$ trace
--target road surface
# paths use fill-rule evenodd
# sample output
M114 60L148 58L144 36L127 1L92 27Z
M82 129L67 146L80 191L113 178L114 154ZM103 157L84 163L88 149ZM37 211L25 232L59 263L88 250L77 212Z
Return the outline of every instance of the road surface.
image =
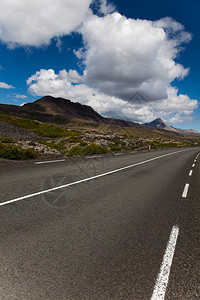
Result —
M180 299L191 300L200 299L200 238L200 196L200 164L199 147L167 150L125 153L92 157L40 162L31 161L25 162L0 162L0 288L0 299L59 299L103 300L112 299L146 299L159 300Z

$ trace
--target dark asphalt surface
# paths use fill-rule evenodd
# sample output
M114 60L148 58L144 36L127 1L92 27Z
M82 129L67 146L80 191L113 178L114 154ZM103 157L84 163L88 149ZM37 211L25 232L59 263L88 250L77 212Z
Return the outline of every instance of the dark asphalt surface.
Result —
M34 161L24 162L0 162L0 202L6 201L120 168L173 152L182 151L178 153L168 156L112 174L62 189L27 199L0 207L0 299L70 299L92 300L117 299L151 299L151 297L172 227L177 224L180 229L165 299L184 299L193 300L200 299L200 199L199 195L200 163L200 155L194 167L192 168L196 155L200 152L199 148L191 149L176 149L125 154L117 156L106 155L98 158L90 158L68 159L64 162L36 165ZM182 198L182 193L186 183L190 184L187 198ZM193 168L193 176L188 175Z

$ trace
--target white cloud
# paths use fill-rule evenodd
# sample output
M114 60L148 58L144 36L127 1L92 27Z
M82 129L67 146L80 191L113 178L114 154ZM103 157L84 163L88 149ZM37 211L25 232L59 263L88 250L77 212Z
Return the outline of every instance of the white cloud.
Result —
M0 90L1 88L4 89L14 89L15 87L4 82L0 82Z
M26 99L28 97L25 95L17 94L16 93L15 98L20 99Z
M32 94L41 95L45 95L50 94L56 96L65 96L69 93L70 93L74 86L73 84L74 84L80 81L81 77L77 72L76 70L69 70L68 72L65 70L61 70L58 75L51 69L47 70L41 69L42 70L38 71L27 80L27 84L29 85L29 90Z
M185 42L188 42L191 37L190 34L185 32L183 26L169 18L162 19L156 22L145 20L140 20L128 19L118 13L114 13L104 17L92 16L84 22L81 31L84 42L84 48L77 52L77 57L82 58L85 68L84 75L85 81L92 85L101 92L127 100L132 93L139 92L150 101L160 100L167 97L167 88L170 82L177 78L182 79L189 73L189 69L175 62L176 57L180 51L180 45Z
M0 39L11 47L14 47L18 45L35 46L39 47L40 46L49 44L52 38L69 34L77 28L87 17L91 13L89 9L92 0L39 0L30 1L24 0L0 0Z
M106 0L101 0L100 3L100 12L104 15L106 15L114 12L115 11L115 7L112 3L108 3L108 1Z
M61 41L59 37L73 30L84 20L83 25L78 28L83 37L83 47L73 52L80 59L84 67L83 77L75 70L61 70L57 75L52 69L46 70L42 69L27 79L30 93L39 96L47 95L58 96L90 105L102 115L111 117L124 118L134 121L147 122L159 117L172 122L179 122L190 119L194 109L198 107L198 100L192 100L186 95L179 94L178 90L170 85L176 79L182 79L189 74L189 69L176 62L176 58L182 50L182 44L190 41L192 35L186 32L183 25L170 18L166 18L156 21L140 20L129 19L117 13L108 14L113 10L113 6L108 4L106 0L98 0L99 10L104 17L93 15L89 9L89 5L93 0L82 1L84 14L78 14L76 25L69 19L68 26L56 19L57 24L51 24L47 34L45 25L36 41L32 40L34 45L49 43L52 36L57 36L57 44L61 48ZM64 10L71 1L58 1ZM50 19L52 21L51 9L44 24ZM11 38L11 42L22 43ZM38 18L38 25L43 23ZM25 36L25 44L29 43ZM38 1L37 5L44 5ZM63 26L62 30L56 30ZM20 35L20 39L24 36Z
M29 86L29 92L38 96L51 95L55 97L61 97L92 106L96 111L104 116L125 119L140 122L147 122L151 121L157 117L162 117L163 119L172 123L187 121L191 118L192 111L197 108L198 104L197 100L192 100L186 95L178 95L178 89L168 86L167 91L167 98L156 101L156 103L149 101L137 94L127 101L124 100L118 97L106 95L87 85L81 82L78 83L78 79L82 80L82 77L78 75L76 71L70 70L68 73L66 70L62 70L56 75L53 69L46 70L42 69L28 79L27 83Z

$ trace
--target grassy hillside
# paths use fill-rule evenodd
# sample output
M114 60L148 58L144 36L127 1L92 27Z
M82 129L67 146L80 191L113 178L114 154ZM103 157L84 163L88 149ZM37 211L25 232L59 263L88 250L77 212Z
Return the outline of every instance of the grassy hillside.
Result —
M136 128L122 127L106 124L107 125L100 124L90 121L74 120L76 121L67 126L41 122L27 118L25 118L0 114L0 120L5 127L10 125L15 127L7 128L10 136L1 136L1 129L0 132L0 158L13 159L30 159L39 156L66 156L87 155L108 153L141 149L145 149L163 147L167 148L172 147L179 147L192 146L196 143L199 144L199 139L195 138L186 138L181 136L173 135L157 130L152 131L142 130ZM28 137L19 140L19 136L15 136L14 128L19 128L34 134L33 138L30 134Z

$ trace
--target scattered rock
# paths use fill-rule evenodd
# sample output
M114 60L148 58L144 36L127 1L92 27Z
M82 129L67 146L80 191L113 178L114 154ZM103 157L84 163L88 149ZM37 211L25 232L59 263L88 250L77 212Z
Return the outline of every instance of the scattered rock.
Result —
M0 121L0 137L7 137L12 138L17 141L18 140L23 140L30 139L31 141L36 140L38 140L39 137L33 133L25 129L20 128L16 126L12 125L11 124Z
M45 145L41 144L37 142L34 142L25 140L23 141L19 141L15 143L15 145L21 147L23 149L31 149L40 154L45 155L61 156L62 155L61 152L57 151L58 150L52 149L50 148Z

